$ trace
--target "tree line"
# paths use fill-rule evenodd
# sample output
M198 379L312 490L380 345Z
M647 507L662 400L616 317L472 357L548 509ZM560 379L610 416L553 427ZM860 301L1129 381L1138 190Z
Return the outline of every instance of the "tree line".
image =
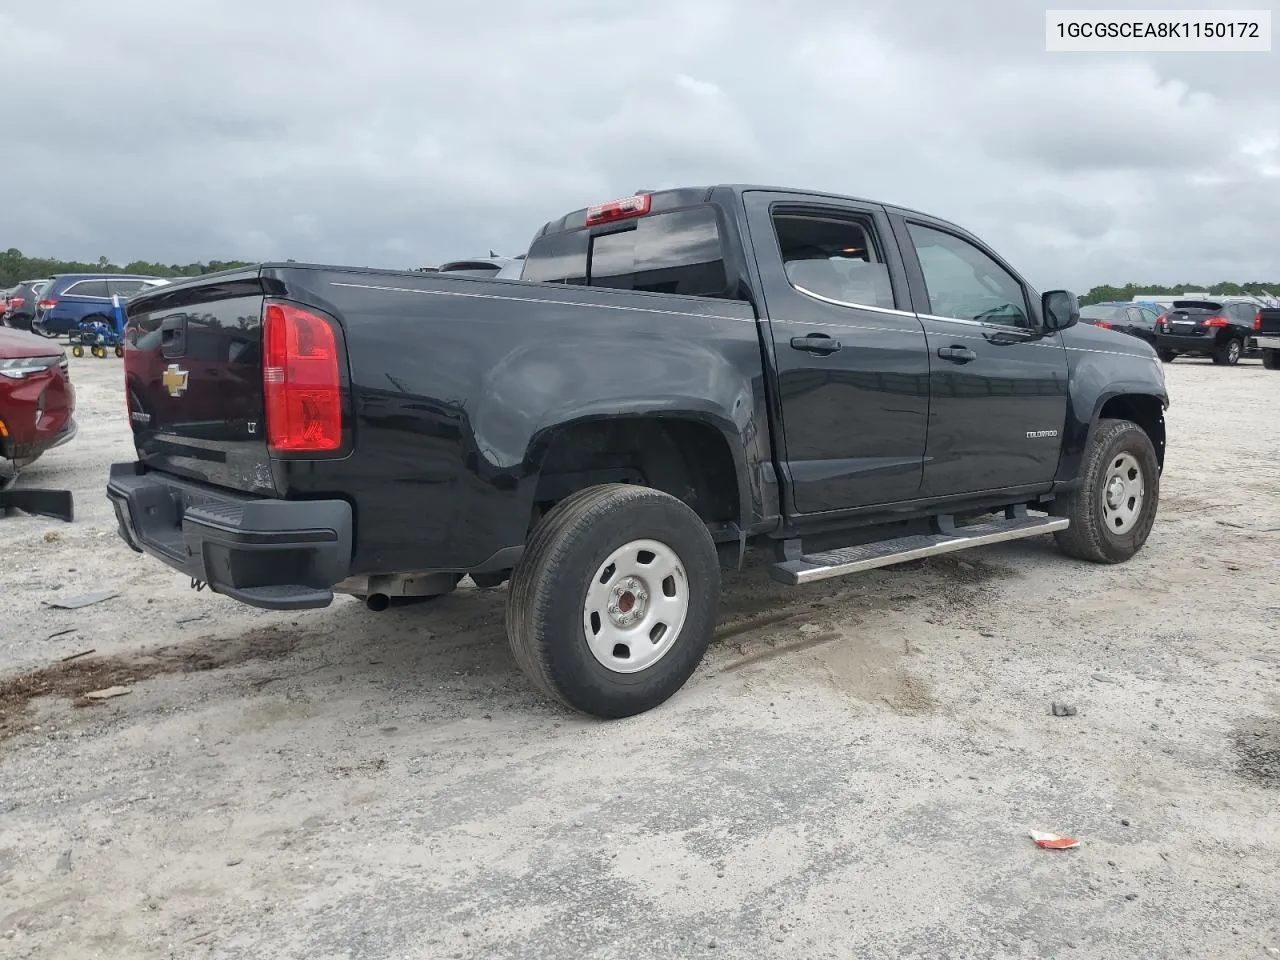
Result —
M122 265L111 263L107 257L100 257L97 262L92 263L26 256L17 248L10 248L0 254L0 290L26 280L42 279L56 274L79 273L130 274L170 278L194 276L251 265L251 261L230 260L226 261L216 260L183 264L164 264L155 262L137 261Z
M1105 285L1096 286L1080 297L1081 305L1115 301L1132 301L1134 297L1146 294L1166 297L1177 296L1187 292L1205 293L1216 296L1280 296L1280 282L1267 283L1263 282L1238 283L1230 282L1220 282L1208 285L1193 283L1187 283L1170 286L1155 284L1140 284L1128 283L1123 286Z
M95 264L25 256L16 247L0 253L0 289L10 287L24 280L39 279L63 273L124 273L169 278L194 276L252 265L252 261L229 260L166 265L156 262L136 261L123 265L112 264L106 257L100 257ZM1191 283L1172 285L1127 283L1123 286L1107 285L1095 286L1080 298L1081 305L1110 301L1129 301L1142 294L1174 296L1187 292L1204 292L1213 295L1263 295L1280 296L1280 281L1269 283L1261 282L1237 283L1226 281L1208 285ZM428 271L435 268L426 267L419 270Z

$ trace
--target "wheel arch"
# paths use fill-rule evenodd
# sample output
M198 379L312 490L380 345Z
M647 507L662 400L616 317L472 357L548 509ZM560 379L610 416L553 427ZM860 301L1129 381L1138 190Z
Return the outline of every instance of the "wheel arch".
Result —
M1131 421L1140 427L1151 439L1161 471L1164 467L1167 434L1164 414L1165 404L1163 398L1150 393L1128 392L1116 392L1100 398L1090 426L1088 444L1092 442L1100 421L1104 419L1119 419Z
M611 482L640 483L675 496L693 508L705 522L745 526L751 522L755 502L748 486L745 448L735 426L713 412L688 408L665 407L614 412L586 411L541 430L532 438L526 460L536 478L532 503L538 512L587 486Z

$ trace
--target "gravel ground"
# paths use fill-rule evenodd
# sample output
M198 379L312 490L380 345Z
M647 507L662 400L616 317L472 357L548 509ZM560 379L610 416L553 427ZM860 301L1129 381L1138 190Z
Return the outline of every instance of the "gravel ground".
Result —
M729 580L718 641L691 683L662 709L610 724L577 717L537 697L508 656L501 621L504 591L463 590L434 604L373 614L351 598L301 615L257 612L204 592L118 542L103 490L108 462L131 458L117 359L73 361L82 433L27 471L25 483L75 489L76 523L21 516L0 520L0 569L6 602L0 649L0 957L83 958L730 957L1280 957L1280 634L1280 467L1275 436L1280 377L1249 361L1232 370L1183 359L1167 369L1174 402L1160 516L1146 550L1123 568L1102 568L1066 560L1046 537L791 591L770 583L760 565ZM46 602L106 588L119 596L75 612L51 609ZM1027 831L1065 832L1082 840L1076 851L1038 850ZM94 705L81 695L118 683L130 694ZM1076 705L1076 716L1053 717L1051 701Z

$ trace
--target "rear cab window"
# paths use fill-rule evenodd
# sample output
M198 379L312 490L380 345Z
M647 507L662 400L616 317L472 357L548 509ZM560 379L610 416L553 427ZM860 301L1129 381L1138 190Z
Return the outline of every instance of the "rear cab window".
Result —
M695 203L602 224L557 230L536 238L529 248L521 275L522 280L713 298L732 297L725 264L725 241L716 206L709 203Z

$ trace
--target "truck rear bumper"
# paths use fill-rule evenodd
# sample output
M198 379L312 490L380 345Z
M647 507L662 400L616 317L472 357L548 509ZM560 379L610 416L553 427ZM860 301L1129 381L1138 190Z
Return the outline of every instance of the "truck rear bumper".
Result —
M1257 345L1261 349L1280 349L1280 333L1275 334L1259 334L1256 338Z
M344 500L293 501L247 497L155 472L138 463L112 464L107 494L114 507L120 535L128 545L209 586L215 592L258 608L278 610L324 607L333 602L332 586L348 577L352 552L352 509Z

